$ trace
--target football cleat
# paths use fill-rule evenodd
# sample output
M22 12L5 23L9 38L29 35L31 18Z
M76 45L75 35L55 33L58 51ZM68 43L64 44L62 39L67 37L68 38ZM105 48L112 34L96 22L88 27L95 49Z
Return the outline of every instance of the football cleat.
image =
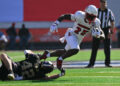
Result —
M62 67L60 71L62 72L59 74L60 77L65 75L65 71Z
M41 54L40 60L44 59L44 61L47 57L47 53L48 55L49 51L45 50L43 54L42 56Z
M9 73L11 74L7 74L9 75L7 76L9 80L14 80L15 78L14 74L13 73Z
M61 75L64 76L65 74L65 69L62 68L61 71Z
M108 64L109 65L105 65L105 67L112 67L112 66Z
M94 68L94 66L93 65L89 65L84 68Z

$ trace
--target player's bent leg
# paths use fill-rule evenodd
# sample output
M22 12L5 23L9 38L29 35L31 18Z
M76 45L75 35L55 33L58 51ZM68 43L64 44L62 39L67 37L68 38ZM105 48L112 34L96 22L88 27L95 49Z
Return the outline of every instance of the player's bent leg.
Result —
M11 69L12 71L12 63L11 59L8 58L7 54L3 53L0 55L0 58L5 65L7 69Z
M8 71L8 79L10 80L14 80L14 75L12 67L12 63L11 59L8 58L7 54L3 53L0 55L0 58L4 64L6 68Z
M58 58L57 59L57 67L60 71L62 68L62 64L64 59L74 55L78 53L79 49L71 49L67 51L63 54L63 55Z
M53 56L59 57L65 53L67 51L64 49L58 49L60 50L55 50L55 51L50 53L50 57L55 57Z
M72 56L78 53L79 51L79 49L71 49L67 51L62 55L63 60L64 59L68 57Z
M40 60L44 59L44 60L49 57L58 57L65 53L67 51L63 49L58 49L60 50L56 50L50 53L50 52L46 50L43 54L44 55L40 56Z

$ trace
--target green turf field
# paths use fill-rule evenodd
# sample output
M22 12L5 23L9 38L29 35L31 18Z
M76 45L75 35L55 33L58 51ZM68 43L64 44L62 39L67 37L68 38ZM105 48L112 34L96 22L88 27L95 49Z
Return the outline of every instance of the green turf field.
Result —
M31 81L33 80L17 81L0 81L0 86L120 86L120 68L94 68L92 69L67 69L66 71L66 75L58 79L54 80L47 81L35 80ZM54 74L59 71L56 71L51 74Z
M91 50L80 50L80 52L78 54L64 60L67 61L88 61L90 58ZM24 51L6 51L6 52L8 55L9 56L15 61L18 61L24 59ZM113 49L115 50L111 50L111 60L120 60L120 49ZM99 50L97 54L97 59L95 60L104 60L105 56L104 55L104 51L103 50ZM54 61L57 59L55 58L48 58L48 60ZM42 55L43 51L33 51L36 53L41 53Z
M112 67L114 68L93 68L87 69L83 68L77 69L66 69L66 75L58 79L54 80L47 81L35 80L31 81L33 80L17 81L0 81L0 86L120 86L120 70L119 66L118 68ZM88 61L90 56L90 52L92 51L88 50L81 50L78 54L72 57L65 60L66 61ZM5 52L15 61L18 61L24 59L24 56L23 51L9 51ZM112 50L111 53L111 60L120 60L120 50ZM104 55L103 50L99 50L97 57L97 60L104 60ZM52 73L48 75L50 75L58 73L60 72L57 70L56 70ZM57 59L55 58L50 58L48 60L56 61L55 60ZM41 51L35 51L36 53L41 52L39 53L44 53Z

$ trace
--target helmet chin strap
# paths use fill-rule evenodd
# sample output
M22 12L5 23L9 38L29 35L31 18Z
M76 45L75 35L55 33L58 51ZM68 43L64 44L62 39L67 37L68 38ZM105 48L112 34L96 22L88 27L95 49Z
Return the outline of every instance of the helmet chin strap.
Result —
M89 21L89 20L85 18L85 22L91 24L92 22L93 21Z

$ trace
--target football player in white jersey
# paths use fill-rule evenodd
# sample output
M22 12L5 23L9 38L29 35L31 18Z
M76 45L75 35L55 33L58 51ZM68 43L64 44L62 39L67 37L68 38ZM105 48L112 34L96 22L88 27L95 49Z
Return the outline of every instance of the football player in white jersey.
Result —
M5 36L3 32L0 32L0 50L4 50L6 45L8 41L6 36Z
M80 47L79 46L82 41L82 40L87 33L90 32L92 33L92 35L98 38L104 38L104 34L100 27L100 21L97 17L98 14L97 9L94 5L89 5L85 10L85 12L81 11L78 11L74 14L65 14L61 16L52 24L50 28L50 32L53 32L57 31L58 25L61 21L66 20L71 20L75 22L73 28L68 28L67 32L64 34L66 35L59 40L62 42L66 41L66 44L65 49L61 50L57 50L53 52L49 53L51 52L45 51L44 53L41 57L41 59L46 59L48 57L52 57L56 56L58 57L57 60L57 67L59 70L63 70L62 65L64 59L74 55L77 54L80 49Z

